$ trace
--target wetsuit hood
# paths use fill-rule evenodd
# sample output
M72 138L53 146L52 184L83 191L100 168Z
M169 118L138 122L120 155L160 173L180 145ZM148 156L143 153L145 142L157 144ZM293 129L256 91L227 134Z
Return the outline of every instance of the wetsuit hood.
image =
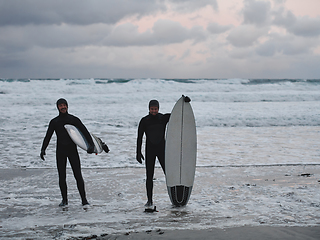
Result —
M151 100L149 103L149 110L150 108L150 107L154 107L154 106L159 108L159 102L156 100Z
M57 100L56 105L59 112L60 117L61 116L64 116L68 114L68 111L65 112L67 113L61 113L58 106L61 104L66 104L67 108L68 106L68 104L66 100L62 98L61 98Z
M68 104L66 100L62 98L58 99L56 103L57 109L59 104L63 104L63 103L67 105L68 108Z

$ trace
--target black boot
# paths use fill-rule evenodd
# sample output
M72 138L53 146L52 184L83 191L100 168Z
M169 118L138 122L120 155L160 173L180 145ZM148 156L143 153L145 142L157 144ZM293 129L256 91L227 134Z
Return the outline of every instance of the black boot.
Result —
M62 200L62 201L59 205L59 207L64 207L68 205L68 200Z
M153 207L153 202L152 201L148 201L145 205L145 207L149 208Z
M90 205L88 201L85 199L86 200L82 200L82 206L85 206Z

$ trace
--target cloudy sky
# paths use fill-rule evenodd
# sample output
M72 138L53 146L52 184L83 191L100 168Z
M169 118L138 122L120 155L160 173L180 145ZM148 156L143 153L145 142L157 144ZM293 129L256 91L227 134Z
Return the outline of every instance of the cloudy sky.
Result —
M320 0L112 0L92 0L88 1L70 0L0 0L0 78L158 78L320 78Z

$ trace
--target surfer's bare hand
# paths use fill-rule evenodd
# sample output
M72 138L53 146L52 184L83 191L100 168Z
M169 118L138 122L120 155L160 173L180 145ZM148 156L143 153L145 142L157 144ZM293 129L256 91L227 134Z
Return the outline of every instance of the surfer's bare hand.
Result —
M40 156L40 157L44 162L45 160L44 155L46 155L45 151L41 151Z
M144 161L144 156L140 153L138 153L136 157L136 159L141 165L142 163L142 158Z

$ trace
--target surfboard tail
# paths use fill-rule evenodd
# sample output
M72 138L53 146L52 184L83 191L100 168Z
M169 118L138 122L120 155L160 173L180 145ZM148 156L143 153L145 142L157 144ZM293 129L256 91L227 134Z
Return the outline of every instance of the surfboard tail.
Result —
M90 133L94 143L94 147L96 155L99 153L101 153L103 150L102 143L101 139L94 135L95 134Z
M192 188L192 186L189 187L181 185L177 185L179 186L171 186L173 187L168 186L168 191L170 198L171 201L174 206L179 207L186 205L188 202L191 194Z

